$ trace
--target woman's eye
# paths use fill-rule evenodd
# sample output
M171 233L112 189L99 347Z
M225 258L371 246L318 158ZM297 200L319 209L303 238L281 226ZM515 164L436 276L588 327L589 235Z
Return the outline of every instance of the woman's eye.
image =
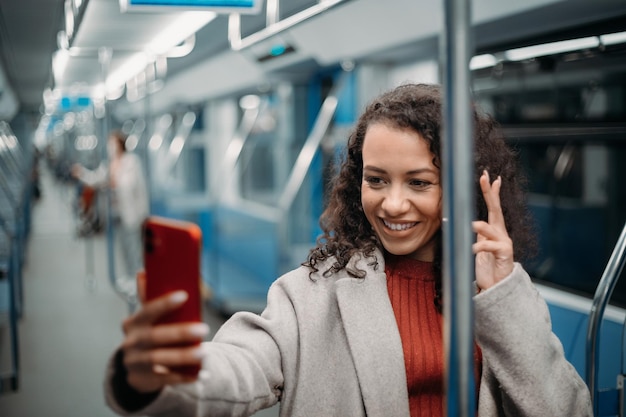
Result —
M379 177L369 176L368 176L364 178L365 182L366 182L371 185L379 185L384 183L383 179Z
M417 188L425 188L431 185L432 185L429 181L419 180L415 179L417 180L412 180L410 181L410 185Z

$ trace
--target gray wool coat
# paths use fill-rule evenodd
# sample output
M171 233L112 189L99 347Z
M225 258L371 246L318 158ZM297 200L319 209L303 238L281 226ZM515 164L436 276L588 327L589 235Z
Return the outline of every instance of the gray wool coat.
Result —
M310 279L308 269L302 267L286 274L274 282L268 293L267 306L262 314L237 313L223 325L211 342L205 344L206 354L199 380L195 383L167 387L147 406L130 414L124 407L125 398L116 398L112 384L116 369L114 359L110 361L105 384L107 403L121 415L181 416L246 416L281 401L280 416L361 416L376 417L409 416L407 385L401 341L387 290L382 253L376 255L379 265L376 270L371 267L371 259L353 259L358 267L368 272L365 279L350 278L344 271L326 278L317 273ZM482 350L483 366L478 402L478 416L522 416L569 417L593 415L588 389L574 368L565 358L561 343L552 332L548 309L523 268L517 263L512 274L493 287L475 296L475 337Z

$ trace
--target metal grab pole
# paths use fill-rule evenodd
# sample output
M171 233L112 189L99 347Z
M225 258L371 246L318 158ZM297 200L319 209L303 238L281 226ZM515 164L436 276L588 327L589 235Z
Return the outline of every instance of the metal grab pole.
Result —
M586 380L591 396L594 412L597 413L599 405L597 396L598 390L598 373L599 363L598 348L600 336L600 329L605 310L621 273L626 262L626 224L620 235L595 292L590 312L586 342Z
M119 289L117 283L117 279L115 255L115 232L113 224L111 188L107 186L106 190L106 205L107 209L106 220L106 233L107 253L108 275L110 283L115 292L119 295L127 302L129 313L134 313L138 302L136 296L127 294ZM106 83L112 57L112 49L105 47L98 49L98 59L100 64L102 81L105 86L105 92L103 98L103 111L101 128L103 137L106 144L108 140L110 126L109 121L110 115L107 96L106 95ZM107 183L109 178L110 172L107 172ZM106 163L111 162L107 158Z
M473 299L474 257L472 252L473 234L470 224L474 218L473 149L473 131L471 109L469 62L470 58L470 0L444 0L444 25L440 55L442 63L444 96L443 105L442 173L444 204L443 238L444 340L446 360L445 386L446 392L446 412L448 416L473 416L475 412L474 363L474 343L473 330L474 322Z
M86 271L85 280L84 284L89 292L95 292L97 288L97 282L95 274L95 259L93 236L85 236L85 267Z
M107 186L106 191L106 219L107 255L108 275L110 283L113 289L116 289L115 255L113 222L111 212L111 199L110 190ZM109 127L108 123L109 111L107 104L106 89L106 81L112 56L112 52L110 48L103 47L98 50L98 57L101 68L101 74L103 85L105 85L105 92L103 98L103 114L101 126L101 136L106 144L109 133ZM107 172L107 181L109 174ZM109 163L108 158L106 163Z

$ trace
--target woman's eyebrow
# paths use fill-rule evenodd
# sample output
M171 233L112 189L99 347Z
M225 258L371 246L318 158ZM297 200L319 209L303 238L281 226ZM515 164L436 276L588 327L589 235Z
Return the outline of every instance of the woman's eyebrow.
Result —
M407 174L411 175L427 173L437 174L440 172L436 169L430 168L431 167L427 167L425 168L421 168L413 170L407 172Z
M373 171L383 173L387 172L384 169L376 167L376 166L367 165L363 167L363 170Z
M429 173L438 174L438 170L428 167L424 167L426 168L420 168L412 170L411 170L405 173L408 175L414 175L418 174ZM386 173L387 171L381 168L375 166L368 165L364 166L363 171L372 171L380 173Z

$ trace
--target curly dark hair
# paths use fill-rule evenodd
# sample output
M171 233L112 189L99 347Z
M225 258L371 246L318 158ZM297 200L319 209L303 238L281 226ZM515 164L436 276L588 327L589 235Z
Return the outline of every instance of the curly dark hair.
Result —
M388 126L415 131L428 143L435 166L441 167L442 94L440 85L406 84L384 93L370 103L360 117L349 138L345 155L333 180L327 206L320 219L320 223L323 233L304 264L317 273L319 263L334 256L335 261L331 267L322 273L326 276L344 269L353 277L363 278L366 272L348 267L348 261L355 253L360 252L374 261L373 253L376 247L384 250L366 217L361 204L361 189L363 170L362 149L368 126L381 122ZM508 232L513 242L516 260L525 260L534 254L535 242L531 219L526 205L524 188L527 183L519 168L516 153L506 144L495 120L473 106L476 213L478 219L487 221L487 208L478 182L483 170L488 170L491 180L501 176L503 185L500 194L502 208ZM435 302L439 304L441 295L441 239L439 234L439 241L435 264L438 298Z

